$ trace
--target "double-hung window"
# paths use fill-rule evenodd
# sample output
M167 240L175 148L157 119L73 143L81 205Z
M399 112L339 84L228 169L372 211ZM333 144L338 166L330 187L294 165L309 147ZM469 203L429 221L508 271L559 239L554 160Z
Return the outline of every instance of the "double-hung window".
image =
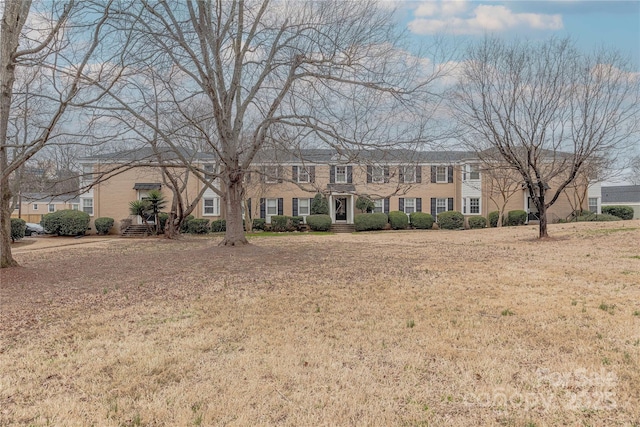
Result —
M480 212L480 199L478 198L470 198L468 199L469 207L469 214L479 214Z
M374 200L374 213L384 213L384 199L376 199L378 200Z
M403 182L406 183L415 183L416 181L416 170L415 166L405 166L403 169Z
M82 167L81 187L87 186L93 183L93 165L91 164L83 164Z
M81 198L82 204L82 209L83 211L91 216L93 216L94 212L93 202L93 198L83 198L82 200Z
M373 166L371 169L371 181L374 183L383 183L385 182L385 178L384 167L382 166Z
M437 166L436 169L436 183L444 183L448 182L447 170L447 166Z
M51 213L55 212L55 205L53 204L49 204L48 207L48 212Z
M336 166L335 169L335 182L338 183L347 183L347 167L345 166Z
M309 198L302 198L298 199L298 216L306 216L310 214L310 207L311 203Z
M35 210L33 211L38 210L38 205L39 204L36 203L32 204L32 209Z
M298 174L298 178L297 176L298 183L308 183L310 182L309 177L309 173L307 169L301 166L297 168Z
M589 211L593 213L597 213L598 211L598 198L596 197L590 197L588 200L589 207Z
M220 216L220 201L219 197L214 197L212 198L203 198L203 215L208 216Z
M416 199L414 198L405 198L404 201L404 212L408 215L414 212L416 212Z
M278 214L278 199L266 199L266 213L267 217L273 216Z
M441 213L447 211L447 198L437 198L436 201L436 215Z

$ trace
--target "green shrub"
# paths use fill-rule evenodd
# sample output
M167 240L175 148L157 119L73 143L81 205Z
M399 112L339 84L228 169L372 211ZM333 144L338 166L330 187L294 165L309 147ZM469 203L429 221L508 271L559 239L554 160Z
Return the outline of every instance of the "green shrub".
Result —
M210 230L209 219L197 219L193 218L188 223L187 232L191 234L207 234Z
M94 224L97 233L106 235L113 226L114 224L114 219L112 218L106 217L103 217L95 219Z
M526 211L522 210L513 210L508 212L507 217L507 225L512 226L523 225L525 224L527 219L527 215Z
M304 223L304 217L302 216L293 216L288 218L290 218L290 223L293 230L300 230L301 227Z
M11 228L11 237L12 241L20 240L25 236L26 224L24 220L17 218L11 218L10 222Z
M365 213L361 214L356 214L354 219L354 223L356 231L382 230L388 222L388 218L386 214L382 213Z
M499 211L493 211L488 214L488 222L490 227L497 227L499 216ZM504 217L503 219L503 226L504 224Z
M634 209L630 206L602 206L602 213L611 215L615 216L624 220L629 220L633 219L634 213Z
M271 218L271 230L275 232L280 232L291 231L292 229L290 217L283 215L272 215Z
M220 219L211 222L211 227L210 225L211 232L225 232L226 230L226 220L224 219Z
M457 211L446 211L439 214L438 213L437 220L440 228L450 230L460 229L464 227L464 218L463 214Z
M84 235L89 225L90 217L86 212L75 210L62 210L44 215L41 221L41 225L50 232L62 236L69 236Z
M363 213L373 212L374 208L375 208L375 204L369 197L363 196L359 196L356 201L355 207Z
M188 215L183 221L180 228L180 232L184 234L189 232L189 225L190 221L194 220L196 218L192 215Z
M319 214L314 215L310 215L306 217L307 223L311 229L311 230L316 231L328 231L331 226L331 218L329 215Z
M432 215L428 213L422 212L414 212L410 214L410 222L413 227L417 229L432 229L433 225L435 221Z
M600 221L604 222L609 221L618 221L623 220L619 217L614 215L608 214L598 214L590 213L585 215L579 216L575 218L575 221L581 222L592 221Z
M265 228L266 220L263 218L255 218L257 219L253 219L253 230L265 230Z
M487 225L487 220L482 216L474 216L468 218L468 224L470 229L474 229L485 228Z
M158 232L160 233L164 233L166 222L169 218L169 213L163 212L159 212L158 215L158 223L159 221L158 228Z
M388 215L389 221L391 228L395 230L402 229L406 229L409 223L409 219L407 215L403 212L399 211L391 211Z
M329 207L328 200L321 193L317 193L312 201L310 211L311 209L311 215L329 215Z

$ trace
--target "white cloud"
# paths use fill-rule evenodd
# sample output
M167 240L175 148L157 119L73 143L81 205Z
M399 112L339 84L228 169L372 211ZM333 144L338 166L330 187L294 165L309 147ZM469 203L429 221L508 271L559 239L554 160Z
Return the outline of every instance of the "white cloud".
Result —
M427 1L421 4L415 9L414 14L417 18L409 23L409 29L416 34L432 34L444 32L454 34L481 34L485 32L498 32L521 28L540 30L558 30L563 28L562 15L556 14L515 13L505 6L481 4L477 6L468 14L469 3L465 1L449 0L442 1Z

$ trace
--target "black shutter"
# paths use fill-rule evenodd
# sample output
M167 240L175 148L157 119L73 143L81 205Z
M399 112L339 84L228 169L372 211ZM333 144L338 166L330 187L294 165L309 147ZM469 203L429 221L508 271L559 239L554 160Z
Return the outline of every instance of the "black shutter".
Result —
M330 182L331 184L335 183L335 167L336 166L332 165L330 167Z
M367 168L367 183L372 183L372 166L368 165Z
M293 198L292 201L292 215L294 216L298 216L298 198Z
M404 198L399 198L399 211L404 212Z
M294 182L298 182L298 176L299 178L298 171L298 166L292 166L292 179Z
M283 167L279 167L281 166L277 167L277 175L278 179L277 181L278 183L282 183L283 182L282 178L283 174Z
M389 166L384 166L384 182L387 183L389 182Z
M347 166L347 183L352 183L352 166Z
M265 198L260 198L260 218L264 219L265 217L266 219L266 202Z
M400 183L404 183L404 168L403 166L399 166L399 170L398 168L399 174L399 181Z
M431 198L431 215L435 218L437 213L436 212L436 198Z
M431 183L435 183L437 178L436 179L437 170L437 166L431 166Z
M451 211L454 209L454 199L452 198L448 198L448 210Z
M421 166L416 166L416 183L421 183L422 181L422 171Z
M253 214L251 208L251 199L250 197L247 201L247 204L248 214L250 218L253 218Z
M310 166L309 168L308 166L309 175L309 179L310 183L314 183L315 181L315 166Z
M278 215L283 215L283 198L278 198Z
M384 213L388 214L389 212L390 199L389 198L385 198L384 201L384 209L383 207Z
M422 212L422 198L416 198L416 212Z
M448 183L453 183L453 166L449 166L448 169Z

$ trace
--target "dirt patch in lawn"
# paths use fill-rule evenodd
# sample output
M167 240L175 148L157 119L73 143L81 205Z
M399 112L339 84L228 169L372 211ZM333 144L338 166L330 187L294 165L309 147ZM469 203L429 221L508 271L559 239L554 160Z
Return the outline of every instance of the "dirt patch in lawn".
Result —
M108 238L84 244L40 246L33 244L15 251L21 267L2 270L0 293L0 425L448 425L632 425L640 421L640 221L550 225L551 240L537 241L535 227L455 231L426 231L317 236L289 236L252 239L252 246L219 249L220 237L134 240Z

